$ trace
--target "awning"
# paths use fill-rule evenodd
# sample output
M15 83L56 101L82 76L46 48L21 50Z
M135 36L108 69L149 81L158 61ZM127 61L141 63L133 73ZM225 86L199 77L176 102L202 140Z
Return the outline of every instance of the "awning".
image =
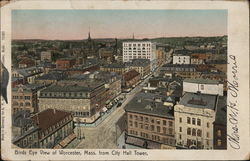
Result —
M145 141L141 139L129 136L128 135L126 142L126 143L136 145L142 147L143 147Z
M159 143L148 141L147 142L147 148L152 149L160 149L161 148L161 144Z
M76 137L75 133L73 133L71 134L64 139L59 143L62 147L66 147L70 142L76 138Z
M59 144L57 145L52 149L62 149L63 147Z

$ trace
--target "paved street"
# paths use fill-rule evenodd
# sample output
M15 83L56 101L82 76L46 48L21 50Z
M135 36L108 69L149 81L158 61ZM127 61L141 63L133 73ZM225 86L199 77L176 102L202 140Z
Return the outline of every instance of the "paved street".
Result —
M118 148L116 145L116 133L115 124L124 113L125 113L124 108L127 103L141 90L144 84L148 81L149 77L148 76L141 84L134 88L131 92L127 94L126 100L124 102L121 107L117 108L112 114L96 127L80 127L84 134L85 138L86 139L81 140L80 143L74 148L83 149L81 148L90 149L101 148L105 149L112 148Z

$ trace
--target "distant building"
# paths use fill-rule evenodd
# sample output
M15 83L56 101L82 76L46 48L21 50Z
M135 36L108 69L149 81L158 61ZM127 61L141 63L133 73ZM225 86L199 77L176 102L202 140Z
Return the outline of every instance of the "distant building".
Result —
M127 135L125 139L126 143L149 149L175 149L175 140L174 129L175 125L172 107L166 106L164 104L166 100L166 97L157 94L145 93L138 93L125 107L127 119Z
M29 58L25 58L21 60L18 64L19 64L19 68L26 68L31 67L35 65L35 61Z
M100 115L100 113L106 104L107 98L107 94L108 90L105 87L105 82L98 80L82 77L84 78L69 78L66 80L60 81L55 84L48 87L40 91L39 100L39 111L45 110L49 108L54 108L58 110L61 110L73 113L74 117L74 122L85 123L91 123L95 122Z
M56 62L56 68L59 69L69 69L73 67L75 65L76 61L74 58L61 58L63 59L58 59Z
M156 54L156 46L154 43L147 41L135 41L133 42L123 42L123 62L129 62L134 59L149 59L151 63L151 70L153 70L155 69L157 65Z
M127 72L122 75L122 87L126 89L128 88L132 88L134 87L139 83L140 79L140 72L139 74L136 70L132 69L134 70L131 70Z
M34 113L38 112L38 99L37 94L38 90L40 90L43 86L35 84L30 84L32 85L21 85L17 86L14 88L12 88L12 113L16 113L18 111L29 111L29 112L34 114Z
M129 67L123 63L114 63L110 64L107 64L100 67L100 70L103 71L111 72L115 72L121 75L122 74L123 74L128 71L129 71Z
M52 59L51 52L49 51L42 51L40 56L41 56L40 60L42 61L46 61L50 62Z
M67 76L63 73L65 72L52 72L54 71L51 72L47 74L45 74L39 77L35 78L35 82L36 84L40 84L46 86L47 86L61 80L65 78Z
M148 75L150 74L150 60L146 59L133 59L132 62L130 62L127 64L130 68L135 70L140 73L141 79L142 79Z
M185 79L183 82L183 92L200 93L206 94L217 95L223 96L223 84L216 80L206 79L196 78L198 79Z
M213 131L214 130L213 126L216 116L216 112L218 101L219 96L213 95L186 92L182 98L181 98L179 103L175 105L174 109L175 123L175 128L176 146L181 148L198 149L213 149L214 142Z
M196 65L188 64L166 64L161 67L160 68L160 73L166 76L173 77L175 76L183 78L199 78L201 74L201 72L198 72L196 68Z
M52 148L56 146L58 146L61 148L63 148L71 141L76 137L74 133L73 132L73 118L71 114L71 113L63 111L52 109L49 109L42 111L31 117L32 120L39 129L38 134L39 149L40 148Z
M187 55L175 54L173 56L173 64L190 64L190 56Z
M114 55L114 49L112 48L102 48L100 49L99 50L99 57L100 59L105 61L109 63L113 62L115 58Z
M24 84L26 83L33 84L35 79L36 78L44 74L43 73L43 72L41 68L37 67L28 67L30 68L18 69L13 69L12 74L12 78L23 79L24 82L22 83Z

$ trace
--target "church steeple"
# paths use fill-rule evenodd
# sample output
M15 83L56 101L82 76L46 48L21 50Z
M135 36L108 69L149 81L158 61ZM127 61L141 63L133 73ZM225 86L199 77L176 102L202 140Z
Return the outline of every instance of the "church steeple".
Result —
M90 30L90 26L89 28L88 37L88 41L91 41Z

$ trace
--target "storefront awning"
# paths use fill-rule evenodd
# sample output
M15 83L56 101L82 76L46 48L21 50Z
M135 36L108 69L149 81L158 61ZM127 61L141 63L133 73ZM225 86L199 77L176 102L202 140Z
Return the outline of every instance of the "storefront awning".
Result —
M141 139L129 136L128 135L126 142L126 143L136 145L142 147L143 147L145 141Z
M152 149L160 149L161 148L161 144L159 143L148 141L147 142L147 148Z

